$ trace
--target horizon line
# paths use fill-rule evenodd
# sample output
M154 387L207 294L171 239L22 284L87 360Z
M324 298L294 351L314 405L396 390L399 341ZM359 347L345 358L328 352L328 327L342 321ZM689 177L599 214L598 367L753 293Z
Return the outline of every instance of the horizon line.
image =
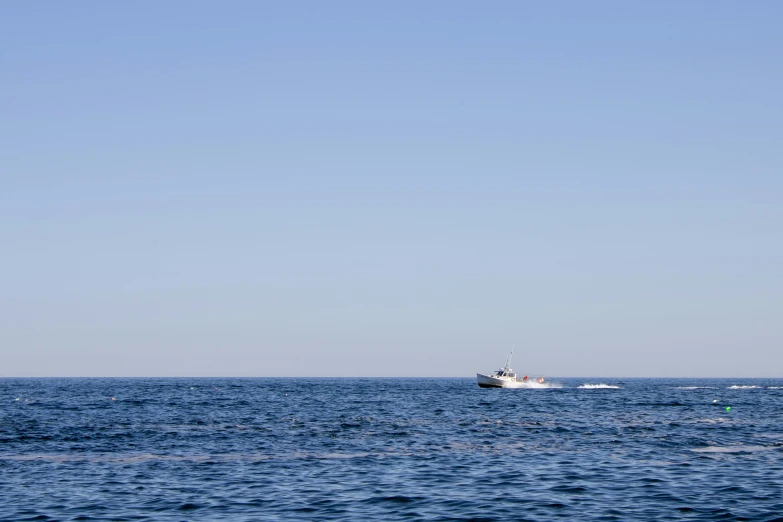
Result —
M332 376L291 376L233 376L229 375L223 376L202 376L152 375L148 376L140 375L131 376L111 375L102 376L94 375L71 376L67 375L40 375L36 376L24 375L19 376L8 375L0 377L0 379L475 379L471 376ZM546 377L550 381L554 379L783 379L783 376L648 376L611 376L607 375L581 376L562 376Z

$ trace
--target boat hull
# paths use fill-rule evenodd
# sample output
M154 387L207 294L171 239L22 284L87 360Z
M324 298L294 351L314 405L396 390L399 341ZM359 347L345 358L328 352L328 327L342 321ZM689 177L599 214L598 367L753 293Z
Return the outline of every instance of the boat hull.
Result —
M484 388L497 388L512 387L516 382L515 380L498 378L491 376L483 374L477 373L477 383L479 387Z

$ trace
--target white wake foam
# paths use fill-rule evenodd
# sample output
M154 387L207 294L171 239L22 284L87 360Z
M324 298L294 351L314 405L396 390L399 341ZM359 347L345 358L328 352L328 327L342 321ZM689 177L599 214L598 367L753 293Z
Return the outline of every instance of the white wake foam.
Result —
M516 381L518 382L510 383L506 384L505 387L512 388L539 389L561 388L563 386L561 384L548 382L540 383L533 381L522 382Z
M577 387L583 389L619 389L620 386L601 383L595 384L586 383Z
M711 386L680 386L674 388L677 389L690 390L699 389L715 389L715 387Z
M760 388L760 386L754 385L733 385L728 387L728 389L755 389Z

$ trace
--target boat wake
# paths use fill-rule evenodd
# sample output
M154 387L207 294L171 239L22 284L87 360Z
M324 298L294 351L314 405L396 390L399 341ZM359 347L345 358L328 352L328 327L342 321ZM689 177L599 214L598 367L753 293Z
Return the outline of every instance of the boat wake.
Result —
M580 389L619 389L621 386L607 384L603 383L594 384L586 383L577 387Z
M545 382L541 383L533 381L516 381L518 382L509 383L504 386L506 388L513 388L536 389L545 389L562 388L562 384L558 383L549 382Z

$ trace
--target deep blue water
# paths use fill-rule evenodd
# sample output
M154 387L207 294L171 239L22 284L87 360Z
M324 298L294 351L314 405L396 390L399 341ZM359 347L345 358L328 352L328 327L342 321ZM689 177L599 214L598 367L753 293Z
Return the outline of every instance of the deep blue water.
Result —
M783 380L721 379L559 379L560 388L537 390L479 389L473 379L0 379L0 520L369 520L783 520ZM608 383L618 388L579 388L584 383Z

